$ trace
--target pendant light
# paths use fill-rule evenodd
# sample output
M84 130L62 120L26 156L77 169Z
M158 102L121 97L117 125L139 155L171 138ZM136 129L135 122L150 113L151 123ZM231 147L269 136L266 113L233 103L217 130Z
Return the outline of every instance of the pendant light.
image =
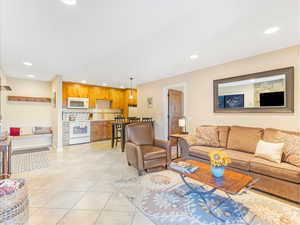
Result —
M134 78L132 75L130 78L130 94L129 99L133 99L133 82Z

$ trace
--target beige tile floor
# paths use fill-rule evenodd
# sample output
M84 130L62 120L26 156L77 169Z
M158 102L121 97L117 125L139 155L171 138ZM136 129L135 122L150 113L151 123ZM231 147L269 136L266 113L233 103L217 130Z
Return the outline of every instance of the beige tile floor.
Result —
M52 151L49 153L50 165L48 168L36 170L16 175L14 177L21 177L26 179L29 194L30 208L30 216L27 225L154 225L151 221L143 215L123 196L111 185L113 181L124 176L131 176L136 174L135 170L127 166L125 155L118 149L110 149L110 142L95 142L97 143L71 146L66 147L63 152L59 153Z

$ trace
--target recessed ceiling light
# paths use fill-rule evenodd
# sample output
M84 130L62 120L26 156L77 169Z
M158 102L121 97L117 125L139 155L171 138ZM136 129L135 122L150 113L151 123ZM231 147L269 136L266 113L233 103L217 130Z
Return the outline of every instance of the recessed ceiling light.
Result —
M122 89L126 88L122 85L119 87Z
M86 83L87 81L86 80L82 80L81 83Z
M107 86L107 83L104 83L101 85L106 86Z
M64 4L69 5L76 5L77 4L77 0L61 0Z
M35 78L35 75L31 74L28 74L27 77L31 78Z
M281 29L279 27L275 26L273 27L271 27L265 30L264 33L265 34L272 34L277 32Z
M190 59L194 60L200 57L196 54L194 54L190 56Z
M32 66L32 63L30 62L23 62L24 65L28 66Z

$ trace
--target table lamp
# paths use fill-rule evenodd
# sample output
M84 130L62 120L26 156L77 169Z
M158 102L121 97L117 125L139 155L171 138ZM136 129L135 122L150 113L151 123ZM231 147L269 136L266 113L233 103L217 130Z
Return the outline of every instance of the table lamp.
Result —
M178 120L179 127L181 127L183 131L180 133L184 134L188 134L188 132L186 130L186 125L187 121L185 117L183 117Z

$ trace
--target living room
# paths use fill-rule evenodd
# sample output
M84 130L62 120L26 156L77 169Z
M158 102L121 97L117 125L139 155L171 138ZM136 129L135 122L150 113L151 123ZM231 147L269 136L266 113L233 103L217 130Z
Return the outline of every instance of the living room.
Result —
M272 225L300 224L300 159L300 82L299 78L300 54L300 4L298 0L231 1L134 1L30 0L26 1L0 0L0 138L1 159L0 200L0 225L173 225L231 224Z

